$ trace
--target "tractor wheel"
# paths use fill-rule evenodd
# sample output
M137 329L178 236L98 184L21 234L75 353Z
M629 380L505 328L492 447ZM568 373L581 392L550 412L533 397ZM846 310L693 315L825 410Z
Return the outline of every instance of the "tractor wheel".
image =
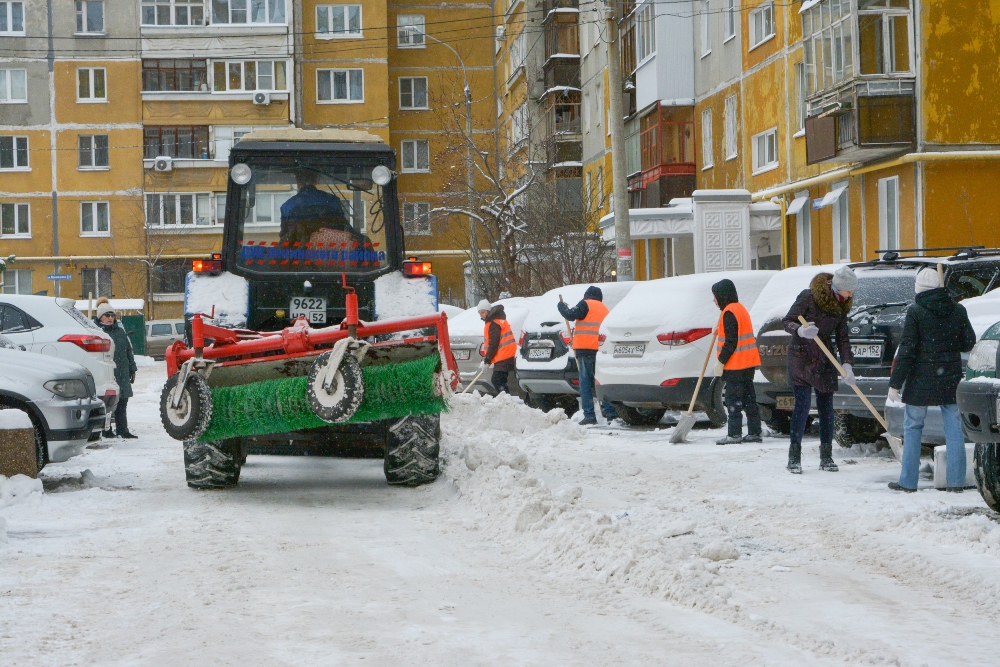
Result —
M189 374L187 382L181 394L180 400L176 408L170 406L170 394L179 379L179 373L175 373L168 379L161 392L160 407L161 422L169 436L177 440L196 439L207 430L212 417L212 403L211 392L205 378L195 373Z
M974 468L977 489L988 507L995 511L1000 511L1000 443L975 443Z
M878 440L882 432L881 426L875 419L857 417L849 413L843 412L837 412L834 418L834 438L842 448L849 448L855 444L874 443Z
M334 423L347 421L358 409L362 401L364 393L364 379L360 362L349 352L344 354L337 369L333 372L328 368L332 352L326 352L318 357L313 363L308 376L307 399L314 414L325 422Z
M667 409L651 409L630 407L620 403L613 404L618 417L629 426L651 426L660 422Z
M440 426L440 415L409 416L389 422L384 464L384 470L387 482L391 485L417 486L434 481L440 473L439 456L441 431Z
M240 437L231 439L202 443L194 439L185 440L183 444L186 477L188 486L197 489L210 489L234 486L238 483L241 467L240 461L242 457Z

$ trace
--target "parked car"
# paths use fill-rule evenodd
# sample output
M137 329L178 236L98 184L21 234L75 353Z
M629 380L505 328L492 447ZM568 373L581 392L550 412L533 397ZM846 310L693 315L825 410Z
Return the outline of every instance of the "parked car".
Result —
M119 390L114 374L113 344L110 338L95 324L75 307L75 300L41 296L2 294L0 298L0 332L16 345L29 352L60 358L82 365L91 373L96 384L97 395L104 402L108 412L113 411L117 403Z
M638 283L605 320L601 329L601 343L597 357L596 376L598 398L612 402L623 421L631 425L647 425L659 422L667 409L687 410L709 347L713 328L719 323L720 311L713 301L711 285L726 277L734 282L742 304L751 309L769 281L776 275L776 271L735 271L680 276ZM696 410L705 412L714 428L724 425L726 418L723 401L723 381L714 375L714 363L709 363L706 376L695 403Z
M183 340L185 332L185 322L183 318L173 320L153 320L146 322L145 327L146 346L145 351L146 355L159 359L164 359L166 350L177 340Z
M1000 403L1000 378L998 374L1000 351L1000 322L996 322L986 330L971 352L968 360L965 379L959 383L956 393L966 439L975 443L974 468L978 490L989 507L1000 512Z
M479 372L485 351L484 326L477 309L472 307L448 321L451 346L457 362L463 384L471 382ZM500 300L493 304L503 304L507 320L515 336L519 338L521 334L521 327L530 310L533 298L514 297ZM496 391L491 384L491 371L487 369L469 391L477 390L482 393L494 395ZM516 373L508 379L508 385L512 392L518 392L517 377Z
M0 408L17 408L28 413L35 430L37 464L40 471L46 463L64 461L81 452L93 435L99 436L104 426L106 410L104 402L98 398L93 375L84 367L68 360L22 351L21 346L0 334Z
M552 290L537 298L523 326L516 363L518 379L527 404L547 411L559 406L571 417L579 408L579 383L577 362L571 346L572 336L557 308L560 295L571 308L578 303L591 283L560 287ZM638 283L632 282L593 284L602 290L604 305L612 310Z

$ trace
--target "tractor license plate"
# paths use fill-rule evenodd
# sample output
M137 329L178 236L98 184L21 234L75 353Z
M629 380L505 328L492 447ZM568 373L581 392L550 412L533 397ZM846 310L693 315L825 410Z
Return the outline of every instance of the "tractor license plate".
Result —
M640 343L636 344L614 344L613 355L615 357L642 357L645 349L645 343Z
M528 359L547 360L551 358L552 354L552 348L528 348Z
M785 396L776 396L776 409L789 411L794 410L794 405L795 403L794 396L790 395Z
M882 344L851 344L852 352L855 357L867 359L881 359L883 347Z
M459 349L454 351L456 360L461 361L466 361L470 359L471 355L471 349Z
M293 320L302 315L312 324L322 324L326 323L326 314L327 302L326 298L316 297L292 297L290 307L290 315Z

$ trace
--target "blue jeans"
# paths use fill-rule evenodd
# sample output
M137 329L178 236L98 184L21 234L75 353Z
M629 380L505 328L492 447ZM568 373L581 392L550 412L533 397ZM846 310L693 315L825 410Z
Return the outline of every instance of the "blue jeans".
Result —
M798 462L801 457L801 444L808 421L813 389L810 385L793 385L794 407L790 425L790 436L789 459ZM833 393L823 393L816 390L816 402L820 425L820 459L832 458L832 445L834 428L833 399Z
M965 441L961 423L960 413L957 404L940 405L946 441L947 486L961 488L965 486L967 464L966 460ZM918 485L922 433L928 406L906 405L904 424L904 448L899 485L909 489L916 489Z
M576 355L578 370L580 401L585 418L596 419L594 407L594 381L596 361L596 353L589 354L578 350ZM618 415L611 404L605 401L601 403L602 416L610 420Z

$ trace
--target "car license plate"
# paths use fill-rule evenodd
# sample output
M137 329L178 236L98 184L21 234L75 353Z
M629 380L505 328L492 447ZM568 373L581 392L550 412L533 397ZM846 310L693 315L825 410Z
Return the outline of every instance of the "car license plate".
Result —
M300 316L304 316L310 324L322 324L326 323L326 312L327 302L326 298L316 297L292 297L290 307L290 313L292 320Z
M454 351L456 360L461 361L466 361L470 359L471 355L471 349L459 349Z
M615 357L642 357L645 349L645 343L634 343L630 344L614 344L613 355Z
M528 348L528 359L549 360L552 355L552 348Z
M793 410L795 401L793 395L789 395L785 396L776 396L776 409L783 410Z
M855 357L867 359L881 359L883 347L882 344L851 344L852 353Z

